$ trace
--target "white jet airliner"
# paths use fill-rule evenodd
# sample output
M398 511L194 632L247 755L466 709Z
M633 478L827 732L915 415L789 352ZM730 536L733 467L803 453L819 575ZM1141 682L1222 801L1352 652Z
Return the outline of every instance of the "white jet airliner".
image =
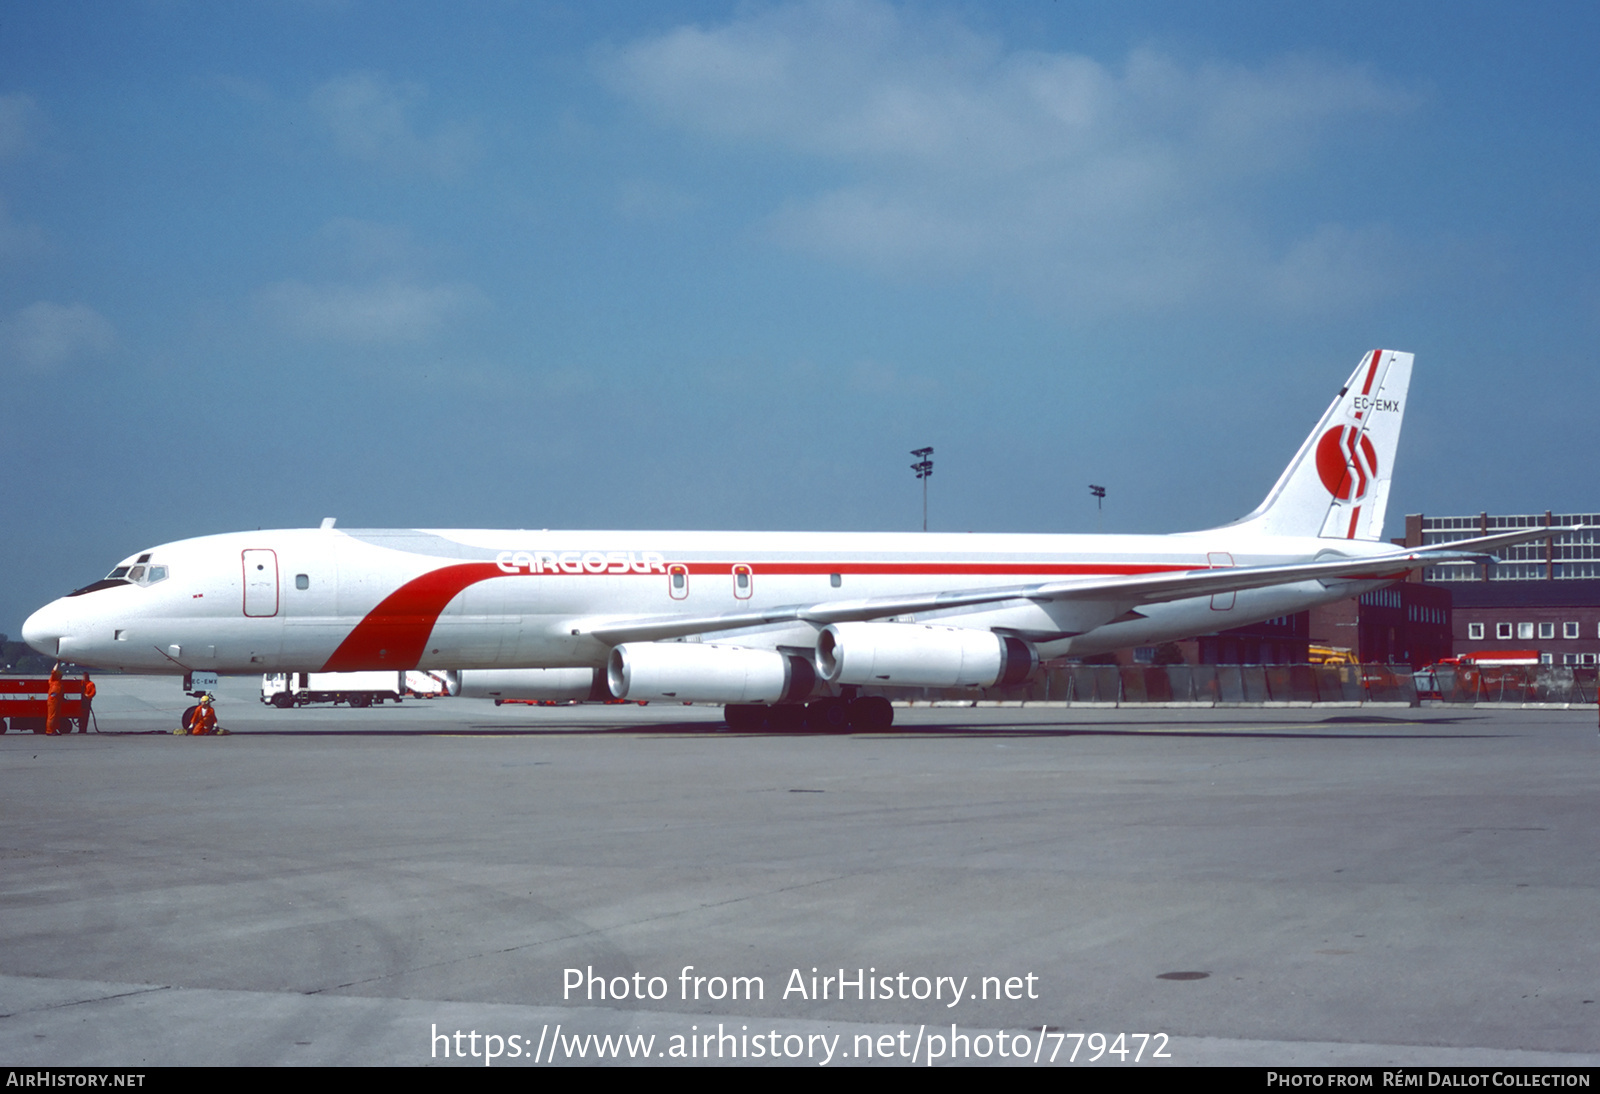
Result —
M799 724L887 727L893 715L886 699L856 696L861 686L984 687L1022 682L1047 658L1090 654L1213 632L1299 611L1380 587L1421 566L1473 558L1500 546L1539 537L1525 530L1428 549L1400 549L1380 540L1413 355L1381 350L1366 355L1260 506L1238 522L1205 531L1160 535L395 530L301 529L211 535L155 547L124 559L103 579L41 608L24 624L23 637L36 651L81 664L148 673L342 671L421 668L452 671L460 693L508 698L615 698L720 702L734 725Z

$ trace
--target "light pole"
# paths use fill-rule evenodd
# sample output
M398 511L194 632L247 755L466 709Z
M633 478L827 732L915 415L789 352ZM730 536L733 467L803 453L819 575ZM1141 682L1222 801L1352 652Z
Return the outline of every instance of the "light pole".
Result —
M910 465L916 476L923 483L923 531L927 532L927 479L932 475L933 463L930 457L934 450L931 446L910 451L912 455L918 457L919 462Z
M1103 530L1103 500L1106 496L1106 488L1100 485L1090 484L1089 489L1091 493L1097 500L1097 530Z

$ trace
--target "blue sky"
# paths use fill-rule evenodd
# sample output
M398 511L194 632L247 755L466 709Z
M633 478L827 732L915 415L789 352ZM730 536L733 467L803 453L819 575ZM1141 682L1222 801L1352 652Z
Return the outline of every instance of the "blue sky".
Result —
M1104 530L1161 532L1223 523L1255 505L1362 352L1382 345L1418 354L1389 525L1407 511L1592 511L1600 293L1596 123L1600 10L1593 5L1160 3L432 4L346 2L50 4L0 1L0 413L11 514L0 528L0 632L138 548L195 534L340 520L344 526L914 529L921 517L909 449L935 446L930 526L943 530L1096 531L1090 481L1108 486Z

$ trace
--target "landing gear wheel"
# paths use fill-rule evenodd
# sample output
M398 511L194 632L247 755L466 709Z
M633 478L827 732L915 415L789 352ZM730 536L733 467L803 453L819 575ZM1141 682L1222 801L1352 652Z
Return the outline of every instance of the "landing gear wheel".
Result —
M271 703L275 708L282 709L287 709L292 708L295 704L293 695L287 692L280 692L272 696Z
M849 719L851 727L856 730L866 732L877 732L889 729L893 725L894 711L889 699L876 696L871 696L855 700L849 704Z
M824 699L809 703L806 709L808 726L813 730L819 732L846 732L850 727L849 706L841 699Z
M767 708L766 721L768 728L775 732L799 733L806 725L806 708L798 704L786 704Z
M724 717L730 729L738 731L755 731L761 728L767 717L767 707L757 704L728 704L724 710Z

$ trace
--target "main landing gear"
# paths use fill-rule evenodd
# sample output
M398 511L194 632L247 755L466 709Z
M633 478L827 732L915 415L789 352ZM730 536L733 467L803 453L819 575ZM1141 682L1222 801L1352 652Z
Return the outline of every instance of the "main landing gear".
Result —
M894 712L888 699L873 696L848 700L836 698L823 699L806 704L784 704L773 706L758 704L730 704L725 707L725 719L732 729L750 731L765 729L777 732L797 732L808 730L815 732L875 732L889 729L893 722Z

